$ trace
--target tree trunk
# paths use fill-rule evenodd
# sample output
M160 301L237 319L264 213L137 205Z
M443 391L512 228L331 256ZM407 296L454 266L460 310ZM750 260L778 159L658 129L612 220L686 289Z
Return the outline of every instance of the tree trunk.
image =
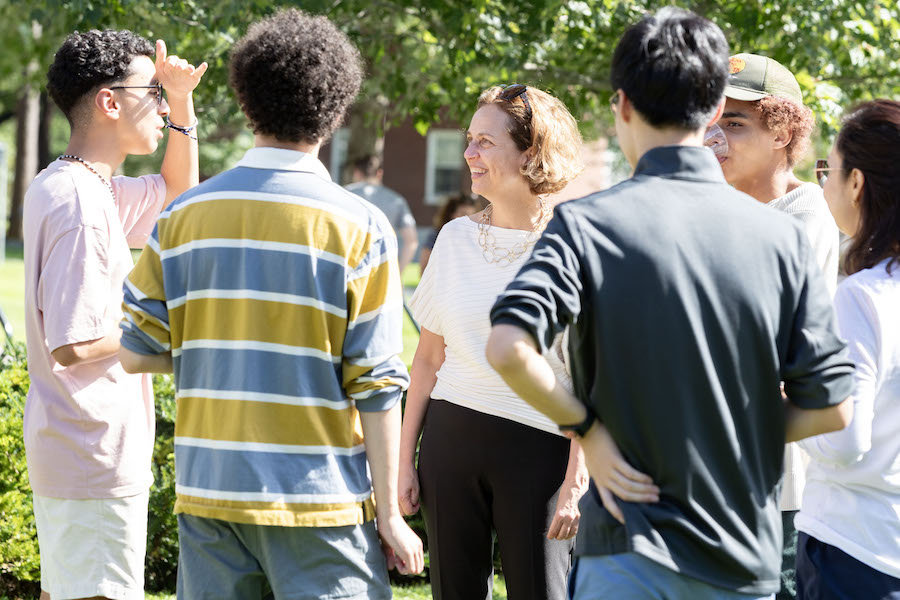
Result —
M46 90L40 94L40 116L38 134L38 170L45 168L53 160L51 144L51 124L53 116L54 105L50 100Z
M340 183L345 184L351 181L354 161L372 155L383 158L384 140L384 133L371 114L373 102L369 102L367 106L362 102L357 102L351 109L345 124L349 130L349 134L346 158L342 171Z
M29 86L23 89L23 93L18 104L16 143L15 176L11 201L10 223L7 238L22 240L22 223L24 199L25 192L38 171L38 135L40 116L40 101L39 94Z

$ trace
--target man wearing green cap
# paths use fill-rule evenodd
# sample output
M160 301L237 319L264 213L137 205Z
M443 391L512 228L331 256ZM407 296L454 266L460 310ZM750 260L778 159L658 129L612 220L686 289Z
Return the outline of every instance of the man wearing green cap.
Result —
M719 125L725 133L728 144L727 155L719 159L726 180L733 186L762 202L801 220L814 250L817 262L823 272L829 293L833 295L836 287L839 251L839 233L819 185L800 181L793 172L793 167L806 152L814 123L812 111L804 106L799 83L789 70L773 59L753 54L738 54L731 57L729 67L730 75L725 89L726 103ZM795 598L794 565L797 535L792 520L800 506L808 460L796 444L788 444L785 453L785 473L781 503L784 527L784 550L782 572L782 589L777 598Z

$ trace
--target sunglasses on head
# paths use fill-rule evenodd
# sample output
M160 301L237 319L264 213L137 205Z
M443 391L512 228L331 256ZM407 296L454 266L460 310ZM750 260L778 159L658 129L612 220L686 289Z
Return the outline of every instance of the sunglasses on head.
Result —
M502 90L498 97L501 99L512 103L517 98L521 98L526 109L526 115L529 121L531 120L532 114L531 106L526 93L527 89L527 86L522 84L509 84L501 86Z

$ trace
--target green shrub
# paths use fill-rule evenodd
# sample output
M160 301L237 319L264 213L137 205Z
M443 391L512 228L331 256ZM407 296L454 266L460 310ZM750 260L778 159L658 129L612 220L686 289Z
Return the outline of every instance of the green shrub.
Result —
M5 588L14 592L11 583L21 581L38 581L40 576L39 556L23 439L23 413L29 382L23 344L19 344L5 350L0 360L0 516L0 580Z
M6 350L0 359L0 516L0 594L18 598L33 594L37 586L26 583L40 580L40 564L36 530L33 516L32 493L29 485L23 438L23 412L29 384L24 344L19 344ZM156 376L153 381L156 400L156 436L152 466L155 482L150 492L145 583L148 590L174 590L178 557L177 525L173 510L175 498L174 487L174 451L173 446L175 406L174 388L171 376Z
M174 590L176 582L178 550L177 521L173 511L175 502L174 429L176 405L173 379L171 375L157 375L153 378L156 413L156 435L151 466L155 483L150 492L145 579L145 588L150 591Z

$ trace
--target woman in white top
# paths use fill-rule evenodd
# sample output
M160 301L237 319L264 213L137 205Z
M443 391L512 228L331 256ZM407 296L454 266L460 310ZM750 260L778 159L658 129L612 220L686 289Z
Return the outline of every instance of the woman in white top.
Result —
M442 228L410 306L423 331L413 363L402 431L400 466L400 505L408 515L418 510L421 499L429 542L431 586L436 600L470 600L490 597L492 565L492 531L496 531L508 590L513 599L562 599L579 514L577 504L587 487L587 474L579 447L561 435L555 424L518 398L487 363L485 356L491 306L527 258L553 212L545 195L561 190L580 170L581 138L574 120L559 100L535 88L517 85L493 87L482 93L468 131L465 158L472 175L472 191L491 202L484 211L452 220ZM565 378L560 342L552 358L560 375ZM422 435L418 472L414 463L420 431Z
M848 340L850 357L856 362L853 422L844 430L806 439L800 443L811 457L801 509L795 520L799 532L797 563L798 599L855 598L874 600L900 597L900 168L900 102L878 100L860 105L848 114L827 161L818 161L816 168L830 209L839 228L852 239L843 261L848 276L839 286L834 300L841 335Z

